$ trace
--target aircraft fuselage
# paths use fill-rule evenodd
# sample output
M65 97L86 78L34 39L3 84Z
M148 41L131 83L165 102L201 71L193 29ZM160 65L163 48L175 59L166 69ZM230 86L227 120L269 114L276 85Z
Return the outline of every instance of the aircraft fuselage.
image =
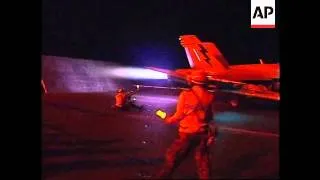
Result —
M216 74L218 78L222 78L231 80L235 81L239 81L258 80L265 81L279 79L280 75L279 66L279 64L250 64L246 65L235 65L229 66L228 70Z
M279 79L280 75L279 68L279 64L250 64L246 65L235 65L229 66L228 70L222 71L217 71L213 68L200 69L205 71L210 75L216 78L222 79L226 79L234 81L257 81L255 80L264 81L271 81L277 79ZM176 74L177 73L183 76L192 73L190 72L197 69L180 69L176 70Z

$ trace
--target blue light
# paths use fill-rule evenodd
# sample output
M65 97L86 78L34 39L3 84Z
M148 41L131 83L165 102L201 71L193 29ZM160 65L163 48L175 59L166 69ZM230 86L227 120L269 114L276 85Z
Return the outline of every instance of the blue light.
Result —
M236 112L223 112L215 114L215 120L218 122L244 122L249 120L251 118L248 115Z

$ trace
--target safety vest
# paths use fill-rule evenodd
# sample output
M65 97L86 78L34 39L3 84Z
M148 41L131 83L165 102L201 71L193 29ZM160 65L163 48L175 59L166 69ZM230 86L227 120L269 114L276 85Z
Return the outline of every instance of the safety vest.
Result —
M123 107L125 105L126 99L126 93L122 92L121 93L117 93L115 97L116 103L115 105L118 107Z
M179 123L179 132L190 133L200 132L205 130L205 128L208 124L208 122L214 117L208 117L210 113L208 112L211 111L212 113L212 104L214 97L214 95L205 89L200 87L195 87L190 90L181 92L181 96L178 101L181 100L183 101L182 112L183 110L183 116ZM182 109L177 109L177 110L181 110Z

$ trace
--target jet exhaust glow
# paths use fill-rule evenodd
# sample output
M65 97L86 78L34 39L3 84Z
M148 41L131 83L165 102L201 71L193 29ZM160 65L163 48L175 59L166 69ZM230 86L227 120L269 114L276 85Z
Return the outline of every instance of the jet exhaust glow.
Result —
M42 67L42 84L48 92L104 92L115 91L119 87L123 87L130 86L132 82L129 80L134 79L167 79L167 75L163 73L143 68L123 66L115 63L106 62L100 61L96 61L81 59L77 59L65 57L51 56L44 56L43 54L42 59L43 64Z
M127 67L118 67L120 68L115 68L111 70L108 70L108 74L115 77L119 78L132 79L168 79L167 74L163 73L148 69L143 68Z

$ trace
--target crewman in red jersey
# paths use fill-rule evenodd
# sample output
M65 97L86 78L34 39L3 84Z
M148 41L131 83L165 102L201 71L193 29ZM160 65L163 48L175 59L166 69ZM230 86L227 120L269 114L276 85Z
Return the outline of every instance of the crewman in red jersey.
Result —
M195 157L198 175L200 179L210 179L209 152L209 145L212 141L213 135L214 132L210 130L209 122L213 120L213 114L212 105L215 97L213 93L208 91L207 86L207 78L205 73L201 71L195 71L187 78L191 89L189 90L184 90L180 93L177 104L176 111L173 115L165 118L164 121L169 124L177 122L179 124L178 133L179 134L167 151L165 157L165 162L163 167L157 176L159 178L170 178L175 169L179 166L181 162L187 155L191 149L195 149Z

